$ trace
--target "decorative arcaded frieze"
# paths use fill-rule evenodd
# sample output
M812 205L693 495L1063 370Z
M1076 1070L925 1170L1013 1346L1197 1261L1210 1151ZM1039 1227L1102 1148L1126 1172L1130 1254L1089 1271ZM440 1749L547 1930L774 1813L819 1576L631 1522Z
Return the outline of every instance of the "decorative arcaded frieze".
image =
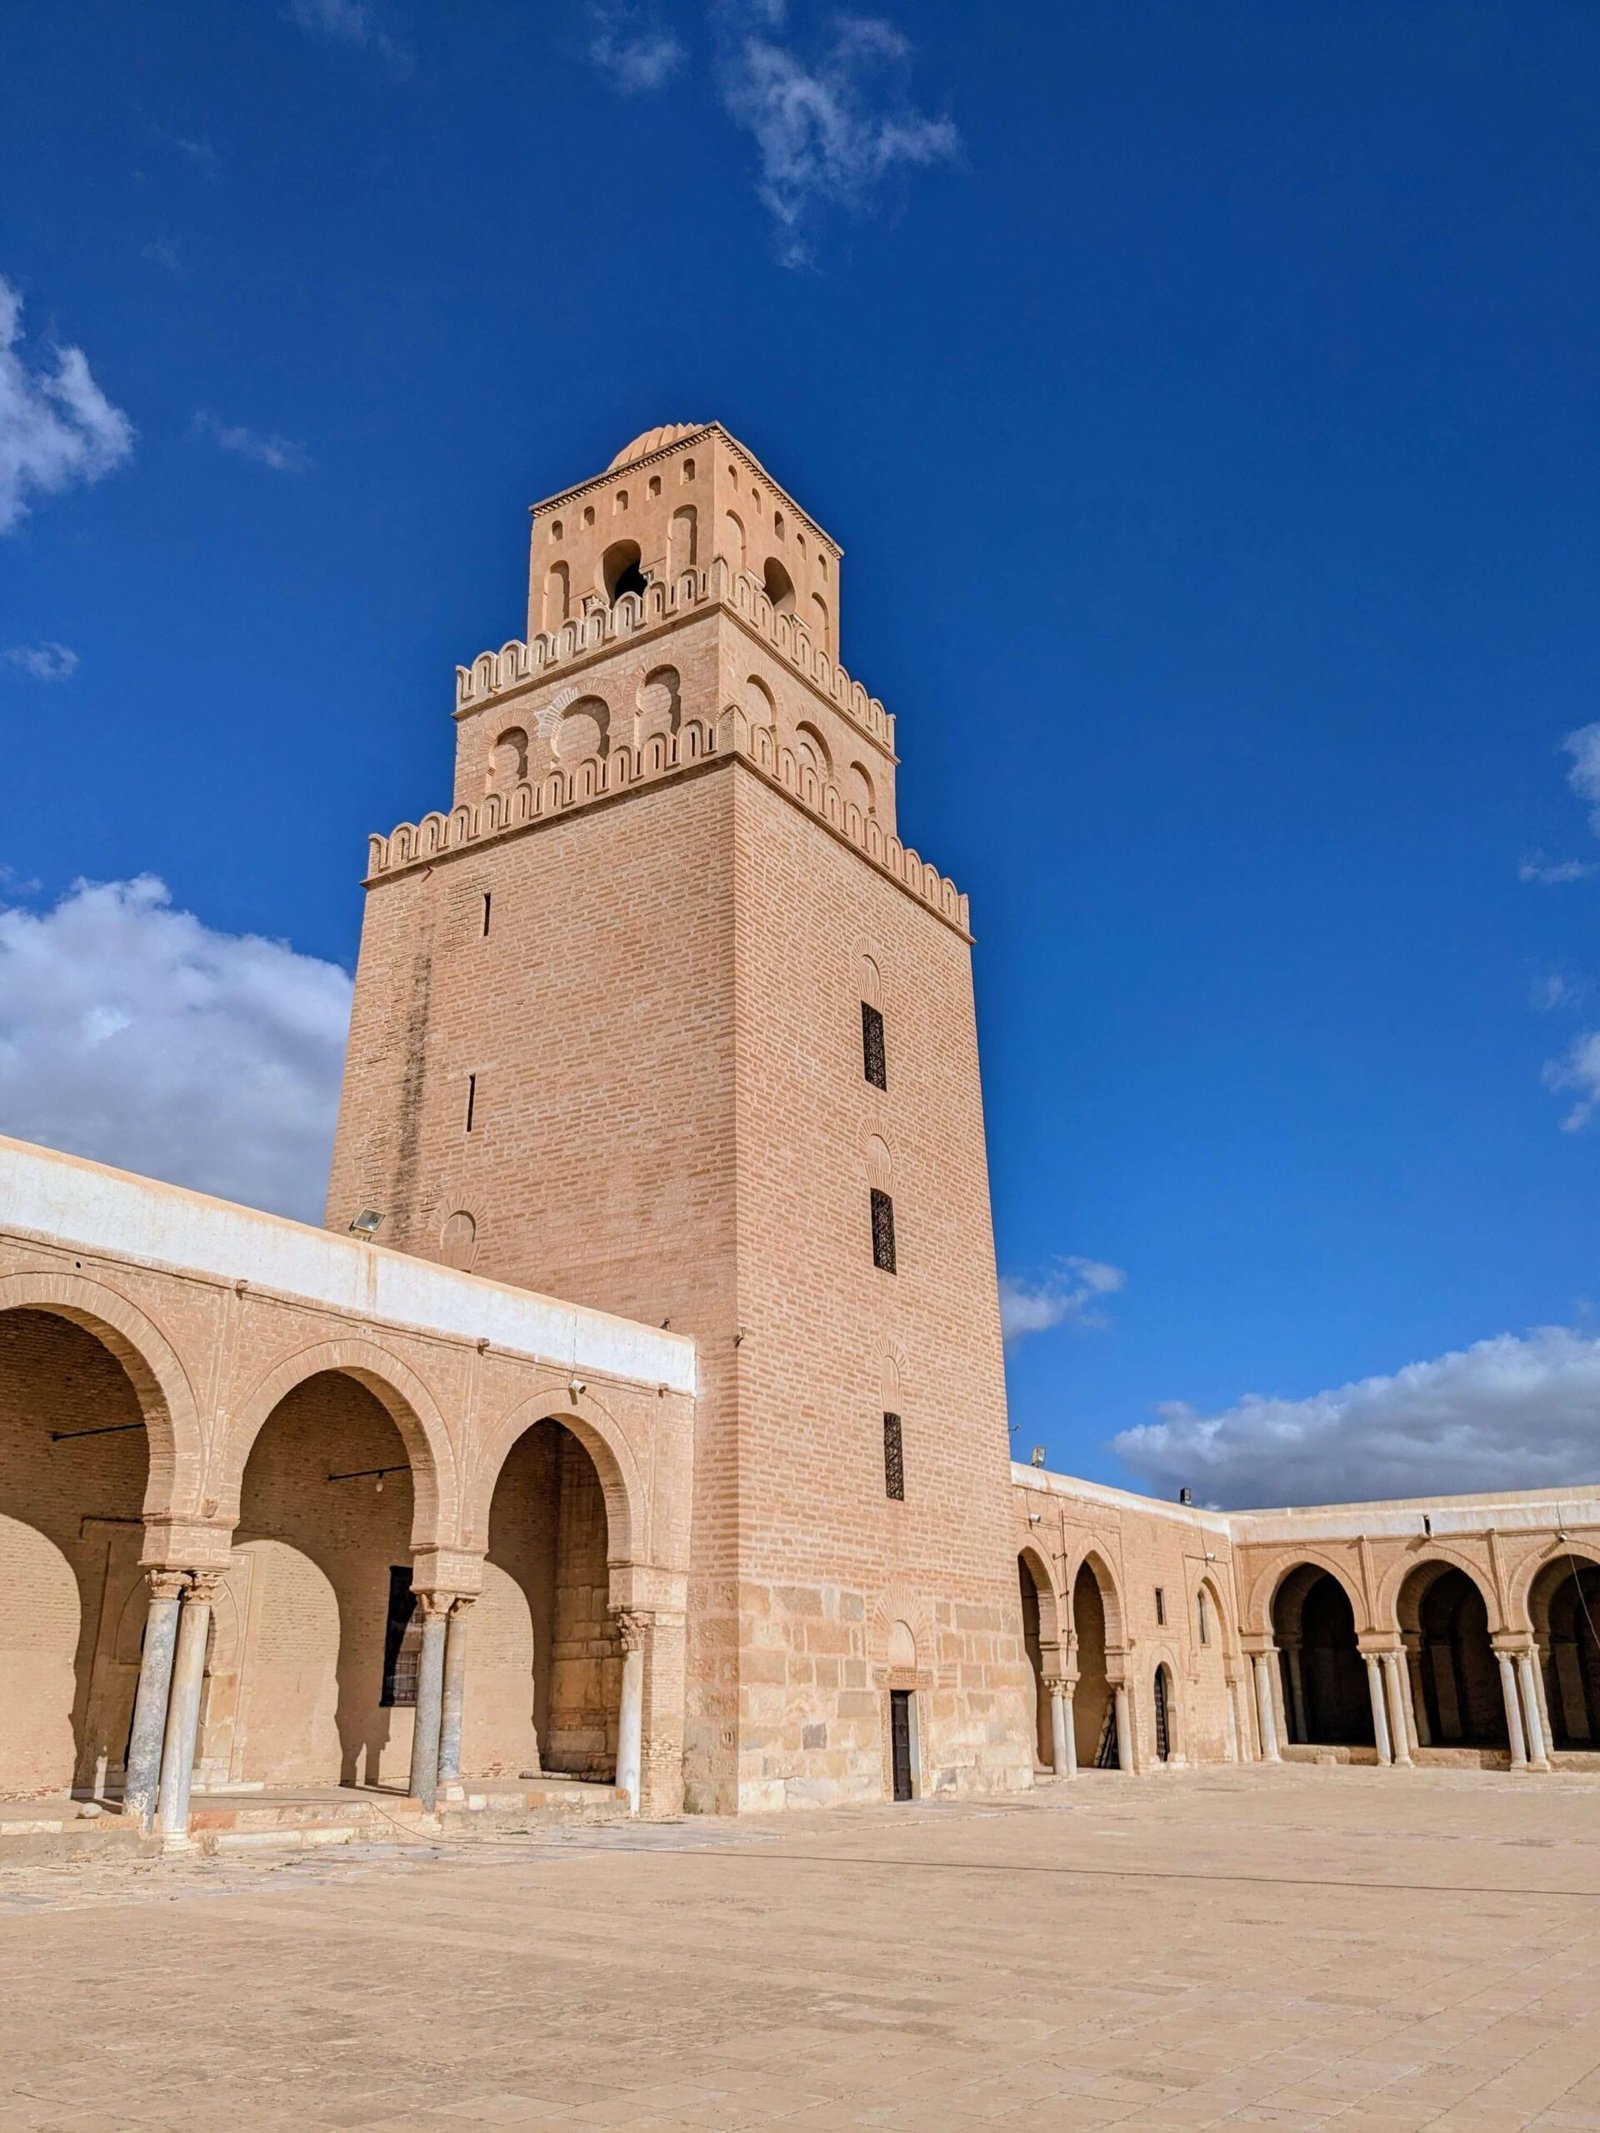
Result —
M716 556L707 568L685 570L671 583L651 583L642 594L622 594L615 602L571 619L557 631L507 643L498 651L484 651L468 666L457 666L457 717L473 712L549 673L671 621L679 621L698 610L724 607L740 617L784 662L858 726L892 752L894 744L894 717L817 644L802 618L777 612L759 581Z
M699 720L686 720L676 734L654 736L637 747L619 743L604 757L591 757L567 769L553 768L536 782L524 782L443 813L433 813L369 839L368 880L375 880L581 807L720 757L738 756L955 929L969 935L968 899L956 885L846 796L835 782L823 779L767 726L752 726L743 710L730 706L713 731Z

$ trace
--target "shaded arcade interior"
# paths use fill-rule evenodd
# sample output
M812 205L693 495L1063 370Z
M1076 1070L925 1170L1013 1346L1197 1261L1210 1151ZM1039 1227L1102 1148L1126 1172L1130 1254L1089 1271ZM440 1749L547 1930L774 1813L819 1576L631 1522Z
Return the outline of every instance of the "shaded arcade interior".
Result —
M197 1794L346 1786L406 1789L410 1759L419 1623L412 1593L413 1465L387 1393L343 1372L321 1371L295 1386L270 1412L249 1449L228 1565L212 1596L196 1739L194 1784ZM142 1512L150 1460L144 1408L130 1375L98 1334L46 1310L0 1312L0 1574L31 1600L0 1629L0 1798L120 1797L149 1608ZM461 1766L465 1777L569 1776L610 1781L616 1772L622 1655L609 1605L606 1501L590 1453L562 1423L546 1418L523 1431L504 1462L492 1498L483 1591L471 1608Z

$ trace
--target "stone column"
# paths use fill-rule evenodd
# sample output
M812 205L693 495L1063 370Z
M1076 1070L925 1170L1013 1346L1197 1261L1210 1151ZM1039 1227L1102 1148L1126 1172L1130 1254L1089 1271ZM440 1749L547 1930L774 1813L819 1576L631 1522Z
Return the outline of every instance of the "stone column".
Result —
M1225 1680L1225 1742L1228 1762L1237 1764L1244 1760L1240 1730L1236 1680L1230 1673Z
M1365 1656L1376 1749L1380 1765L1387 1766L1392 1762L1392 1752L1386 1712L1382 1665L1377 1654L1369 1652Z
M1286 1658L1294 1737L1301 1742L1308 1742L1310 1738L1304 1680L1302 1647L1299 1637L1285 1639L1282 1648Z
M1382 1654L1382 1667L1387 1689L1387 1698L1394 1763L1400 1767L1412 1768L1410 1730L1402 1656L1397 1650Z
M418 1591L416 1598L423 1620L408 1793L430 1811L436 1807L439 1776L445 1649L448 1615L454 1596L444 1592Z
M1413 1746L1427 1747L1432 1745L1426 1705L1425 1687L1422 1669L1421 1637L1419 1632L1407 1632L1403 1638L1409 1690L1409 1706L1412 1722Z
M1526 1769L1527 1757L1521 1720L1515 1667L1511 1654L1501 1651L1496 1654L1501 1681L1512 1766L1513 1770Z
M441 1786L460 1787L468 1618L473 1596L457 1596L447 1615L443 1668L438 1765L438 1781Z
M194 1573L183 1595L172 1670L160 1772L158 1826L163 1848L177 1850L187 1848L192 1776L213 1598L220 1572Z
M640 1803L642 1778L644 1662L648 1622L642 1613L620 1608L614 1612L623 1651L615 1785L626 1794L630 1810L637 1815Z
M1051 1773L1058 1779L1069 1774L1068 1747L1067 1743L1068 1725L1064 1683L1060 1677L1047 1677L1044 1683L1049 1699L1052 1749Z
M185 1572L168 1569L149 1569L150 1596L124 1783L123 1812L147 1833L154 1819L182 1596L188 1580Z
M1537 1706L1540 1718L1546 1755L1553 1758L1556 1746L1548 1701L1546 1655L1536 1635L1531 1652L1533 1674L1537 1695Z
M1272 1651L1263 1651L1253 1655L1257 1707L1263 1760L1275 1763L1281 1761L1271 1675L1273 1660Z
M659 1607L639 1616L642 1629L642 1708L639 1811L644 1817L665 1818L681 1813L683 1805L683 1750L686 1683L686 1622L683 1613ZM926 1734L921 1749L926 1754Z
M1118 1682L1114 1688L1114 1701L1118 1754L1118 1767L1125 1772L1133 1771L1134 1764L1128 1692L1125 1683Z
M1517 1667L1522 1693L1530 1769L1548 1772L1552 1767L1547 1753L1533 1659L1527 1651L1518 1655Z

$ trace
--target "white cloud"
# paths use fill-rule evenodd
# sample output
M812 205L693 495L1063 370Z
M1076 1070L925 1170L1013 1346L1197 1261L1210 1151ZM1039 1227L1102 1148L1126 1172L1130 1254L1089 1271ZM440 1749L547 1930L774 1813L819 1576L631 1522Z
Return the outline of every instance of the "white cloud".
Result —
M144 876L110 884L78 883L47 912L0 904L0 1131L301 1219L320 1221L348 1021L351 982L344 970L264 938L213 931L192 914L173 909L164 883Z
M54 347L51 362L31 361L22 350L22 298L9 282L0 276L0 535L13 530L27 514L32 496L58 493L78 483L94 483L131 454L135 433L126 415L112 405L94 380L79 347Z
M263 433L244 425L226 423L202 410L196 414L192 425L195 433L209 438L222 449L280 472L301 473L309 469L311 460L303 445L279 435Z
M1600 835L1600 722L1594 722L1575 730L1564 737L1562 747L1573 759L1567 778L1571 788L1591 805L1590 825Z
M76 652L64 644L53 641L45 641L34 645L12 647L4 653L6 662L36 680L50 682L67 679L77 670L80 661Z
M612 0L594 0L588 11L591 23L590 58L616 91L625 95L647 94L660 88L683 64L686 54L682 42L644 10Z
M397 75L409 75L414 64L409 50L389 33L379 9L371 0L290 0L289 15L305 31L356 48L373 50Z
M1525 857L1519 864L1518 875L1522 882L1543 885L1560 885L1589 878L1600 870L1600 862L1586 862L1575 859L1548 862L1542 853L1536 851Z
M1117 1455L1151 1483L1169 1491L1188 1484L1199 1500L1239 1508L1568 1486L1600 1480L1600 1342L1559 1326L1481 1341L1468 1349L1298 1400L1250 1395L1221 1414L1203 1416L1185 1403L1164 1403L1160 1421L1121 1433L1112 1442Z
M155 239L143 246L141 250L141 257L175 275L183 273L182 261L176 247L167 239Z
M903 85L912 46L896 28L879 18L835 17L832 43L812 66L767 31L782 26L781 0L752 8L722 10L724 45L721 67L722 99L732 119L754 137L760 157L759 195L780 226L780 257L786 265L803 266L812 260L812 227L823 208L840 207L859 214L870 210L891 174L956 161L962 145L953 121L928 116L909 105Z
M1102 1300L1126 1286L1126 1272L1106 1263L1071 1255L1041 1279L1031 1281L1003 1275L999 1282L1002 1330L1008 1344L1068 1322L1079 1329L1103 1328L1109 1321L1100 1307Z
M1544 1085L1554 1091L1574 1093L1577 1100L1561 1121L1563 1131L1577 1132L1589 1123L1600 1101L1600 1032L1590 1031L1577 1036L1562 1059L1546 1063L1542 1071Z

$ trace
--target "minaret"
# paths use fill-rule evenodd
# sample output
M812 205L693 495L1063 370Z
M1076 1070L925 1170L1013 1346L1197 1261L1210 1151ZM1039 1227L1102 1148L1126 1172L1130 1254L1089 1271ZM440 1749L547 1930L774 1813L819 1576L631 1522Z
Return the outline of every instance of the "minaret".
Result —
M597 475L534 507L528 635L458 670L453 807L374 840L328 1221L342 1228L358 1204L385 1210L385 1241L477 1272L693 1334L700 1353L684 1771L690 1808L722 1811L1031 1782L1031 1687L1021 1636L998 1313L965 899L895 835L895 721L837 663L841 550L735 438L716 424L650 430Z

